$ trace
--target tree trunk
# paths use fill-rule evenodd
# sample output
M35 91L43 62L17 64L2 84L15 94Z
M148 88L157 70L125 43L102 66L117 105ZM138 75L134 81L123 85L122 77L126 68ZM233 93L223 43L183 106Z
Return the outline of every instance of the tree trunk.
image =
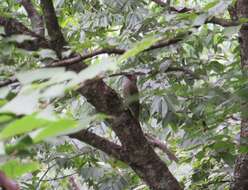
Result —
M109 125L115 133L121 144L116 144L95 134L88 130L83 130L69 136L87 143L120 160L124 162L131 167L144 182L153 190L182 190L176 178L172 175L167 166L158 156L151 145L147 140L142 130L138 120L124 104L122 98L102 80L97 77L95 78L84 82L84 85L79 88L78 92L86 98L88 102L92 104L96 109L97 112L106 114L110 116L108 120ZM40 0L43 16L46 26L47 32L50 38L50 42L46 44L47 40L42 39L48 47L56 51L58 57L60 57L64 48L68 43L64 38L62 33L56 16L56 12L53 6L53 1L49 0ZM16 26L21 26L17 32L23 31L32 36L37 37L37 34L31 31L22 24L16 21L12 24L8 23L13 23L13 19L0 19L0 25L2 25L6 28L17 29ZM170 41L161 42L145 50L154 49L180 41L181 39L177 38ZM78 66L74 64L63 65L68 69L78 72L82 69L87 67L87 65L82 63ZM126 52L122 50L118 50L118 54ZM81 57L78 61L82 61Z
M247 153L243 153L238 156L236 160L234 172L234 180L232 184L231 185L231 189L234 190L244 190L248 189L248 155ZM248 23L244 23L246 24L243 24L240 30L240 44L241 62L241 66L244 76L248 76L247 74L248 70ZM247 142L248 134L248 105L247 101L241 103L241 123L240 142L240 146L248 146L248 140ZM246 0L238 0L237 3L237 11L239 19L244 18L248 18L248 1Z
M147 140L143 132L139 123L130 111L129 109L125 109L121 99L115 91L114 91L101 80L97 81L93 80L84 85L81 89L77 90L94 106L98 112L102 112L112 116L108 121L111 127L118 137L121 143L125 156L122 160L133 169L140 178L149 186L151 190L180 190L182 189L176 179L171 173L166 165L158 156Z

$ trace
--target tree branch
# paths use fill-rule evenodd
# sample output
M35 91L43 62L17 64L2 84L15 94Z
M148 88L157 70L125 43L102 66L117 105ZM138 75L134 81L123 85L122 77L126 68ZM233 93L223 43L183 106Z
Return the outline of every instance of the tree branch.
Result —
M210 23L219 25L224 27L237 26L241 24L238 20L222 19L224 18L211 17L213 18L209 18L208 21L207 19L205 23Z
M127 75L138 75L136 76L141 75L141 76L144 75L155 75L161 73L178 72L182 72L191 76L196 79L200 79L200 76L199 76L195 73L192 71L188 69L176 67L171 67L167 68L165 71L157 70L151 70L147 72L121 72L108 75L107 77L113 77Z
M116 159L126 162L128 160L127 157L126 153L123 150L121 146L114 143L108 140L93 133L87 130L82 130L80 131L69 135L70 137L86 143L106 153L111 156L112 156Z
M192 10L192 9L184 7L183 8L179 8L171 7L168 3L163 1L164 0L150 0L162 7L164 7L168 9L170 11L176 12L178 13L182 13L191 12Z
M58 177L46 179L42 179L41 181L53 181L65 179L65 178L70 177L77 174L79 172L75 171L77 172L74 172L70 174Z
M108 48L104 49L101 49L95 50L89 53L82 55L79 54L71 58L66 59L54 62L49 66L53 67L62 66L66 66L74 64L82 61L96 56L102 54L117 54L121 55L121 54L125 53L126 50L122 49L112 48Z
M49 66L53 67L62 66L66 66L74 64L90 58L92 58L98 55L103 54L116 54L120 55L125 53L128 50L123 49L113 48L105 48L103 49L98 49L83 55L79 55L79 54L71 58L66 59L54 62ZM185 38L185 36L189 35L191 33L186 33L188 34L185 34L169 40L162 40L155 44L143 51L144 52L166 47L177 43L181 41Z
M21 0L20 3L22 4L26 11L28 15L28 16L31 21L32 28L35 33L41 36L44 36L44 24L41 16L40 16L35 8L32 3L31 0Z
M152 147L146 138L137 119L133 116L129 109L125 107L122 100L118 94L114 90L108 86L100 79L90 80L84 84L85 85L81 88L77 91L84 96L90 104L91 103L95 108L97 112L101 112L111 116L112 117L108 121L111 127L119 139L122 145L123 149L128 157L127 162L132 169L153 189L168 189L164 187L171 187L171 189L181 189L179 183L173 176L170 172L167 167L154 151ZM154 181L159 181L159 183L154 183ZM163 188L161 188L160 184L163 184Z
M169 186L171 189L180 190L181 188L178 182L168 169L166 165L158 156L146 138L137 119L132 114L129 109L126 108L121 97L111 88L104 83L102 79L89 80L77 91L82 95L95 107L97 112L101 112L110 115L109 124L119 139L122 145L121 147L105 139L87 131L83 130L74 134L71 134L70 137L78 139L105 152L114 157L125 162L149 185L151 189L168 189ZM52 27L54 23L58 24L56 18L55 12L52 5L51 1L46 0L42 0L46 23L51 24L46 27ZM182 40L182 36L180 39L176 39L165 41L161 41L147 49L145 51L156 49L170 45ZM62 46L57 50L62 51ZM67 65L70 70L72 65ZM55 35L56 40L60 38ZM52 23L48 23L50 18ZM53 31L53 28L48 30ZM77 72L79 70L73 70Z
M17 46L24 49L31 50L37 50L40 48L51 48L49 47L49 43L46 39L27 28L27 27L15 19L11 18L7 18L0 16L0 25L4 27L5 31L5 35L8 36L22 34L22 35L26 35L36 38L33 40L24 41L23 43L16 43Z
M48 32L48 34L51 39L51 45L57 54L60 59L61 57L61 53L63 49L63 46L67 45L67 44L64 38L57 20L57 18L53 4L53 1L51 0L41 0L40 2L43 12L47 30Z

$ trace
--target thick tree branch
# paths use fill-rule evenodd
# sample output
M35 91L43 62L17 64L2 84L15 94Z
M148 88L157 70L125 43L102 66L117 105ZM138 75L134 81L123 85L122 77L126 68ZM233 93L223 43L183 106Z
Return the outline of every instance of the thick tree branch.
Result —
M41 0L40 3L43 11L45 22L49 37L51 38L51 45L56 52L59 58L60 57L61 59L61 53L63 49L64 46L67 45L67 44L64 38L57 20L57 18L53 4L53 1L51 0Z
M33 37L38 37L38 35L33 32L24 25L15 19L11 18L8 18L0 16L0 25L1 25L5 28L5 32L7 36L9 36L15 34L20 34L29 35Z
M167 167L160 159L154 151L152 147L146 138L144 134L138 121L133 116L129 109L125 107L122 100L116 92L108 86L101 80L88 80L83 87L78 90L88 101L90 103L95 107L97 111L110 115L112 119L108 120L112 129L118 137L126 154L128 155L128 163L133 170L153 189L160 190L166 190L173 189L177 190L181 189L179 184L170 172ZM159 183L154 183L155 180Z
M245 153L241 153L237 156L235 164L234 173L234 180L232 184L230 189L233 190L242 190L247 189L248 185L248 154L247 152ZM240 52L241 64L241 68L244 77L247 77L248 63L248 23L244 23L241 27L239 32ZM248 103L246 99L242 100L240 104L241 118L240 142L239 142L241 146L246 147L248 146L248 122L247 107ZM238 19L248 18L248 1L246 0L237 0L236 5L235 5L237 13ZM243 88L247 87L244 83Z
M126 162L128 161L128 157L127 156L120 145L118 145L108 140L93 133L87 130L82 130L80 131L69 135L70 137L86 143L98 149L119 160Z
M20 2L23 6L25 9L27 13L29 18L31 21L32 28L35 33L41 36L44 36L44 26L42 18L38 13L34 6L33 5L31 1L32 0L21 0Z

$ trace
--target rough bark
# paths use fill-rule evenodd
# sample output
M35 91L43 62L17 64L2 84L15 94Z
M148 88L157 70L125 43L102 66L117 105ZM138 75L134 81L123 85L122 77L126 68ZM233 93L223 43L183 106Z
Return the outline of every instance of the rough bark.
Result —
M61 58L61 53L65 45L67 44L64 38L59 25L57 19L55 11L52 0L41 0L40 2L42 9L46 26L51 43L51 46L57 54L58 57Z
M32 31L24 25L15 19L11 18L8 18L0 16L0 25L4 27L5 31L5 36L8 37L12 35L26 35L30 36L34 38L33 40L27 40L22 43L16 43L15 45L20 48L22 48L28 50L37 50L40 48L50 48L49 43L46 39L36 33Z
M118 137L122 145L122 147L128 157L128 162L126 162L148 185L151 189L158 190L177 190L181 188L178 182L168 169L166 165L158 156L147 140L137 120L130 111L131 110L125 108L121 99L116 92L106 85L101 79L97 81L89 81L83 88L79 89L79 92L86 97L89 102L94 105L97 111L105 113L112 117L109 121L113 130Z
M248 189L248 155L247 153L243 153L238 156L236 160L234 174L234 181L231 185L231 189L234 190L244 190ZM248 62L248 24L246 23L244 24L243 24L240 30L240 34L241 66L242 70L244 74L244 76L247 76ZM248 146L247 140L248 136L248 125L247 102L243 102L241 105L241 121L240 142L240 146ZM248 18L248 1L246 0L238 0L237 3L237 9L238 17L241 18Z
M27 13L29 18L31 21L32 28L34 32L41 36L44 36L44 26L42 17L38 14L38 12L34 7L31 1L32 0L21 0L20 2L23 6L25 9Z
M120 146L94 134L84 130L73 134L71 136L87 143L101 150L114 157L123 161L131 167L147 184L152 190L180 190L181 188L178 182L168 169L166 165L158 156L146 138L137 119L131 114L130 110L125 107L121 98L113 89L108 86L100 79L92 79L85 83L78 91L95 107L98 112L102 112L110 116L109 122L111 127L119 139L122 146ZM61 54L63 47L66 43L60 30L53 5L51 0L41 0L41 3L46 25L47 30L52 43L56 43L51 48L55 49L58 54ZM152 48L157 48L164 47L168 42L163 40L162 42L151 47ZM67 69L72 69L78 72L78 67L71 66ZM181 40L175 38L175 43ZM81 64L82 68L86 68L84 64Z
M84 142L106 153L111 156L124 162L129 161L127 160L127 156L125 153L122 149L122 147L108 140L93 133L87 130L82 130L80 131L70 135L69 136L76 139Z

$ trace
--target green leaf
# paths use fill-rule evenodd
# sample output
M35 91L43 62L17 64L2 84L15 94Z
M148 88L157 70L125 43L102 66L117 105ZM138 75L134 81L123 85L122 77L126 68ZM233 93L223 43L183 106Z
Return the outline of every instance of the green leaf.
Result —
M224 35L230 38L234 35L237 34L238 34L239 31L241 27L241 25L239 26L225 27L223 33L224 31Z
M239 153L243 154L247 154L248 152L248 146L246 145L242 145L241 147L240 145L239 152Z
M103 74L107 71L114 71L117 69L117 65L115 60L112 58L104 58L106 59L102 59L100 63L96 63L91 65L85 69L80 72L76 78L71 81L68 85L69 86L74 86L89 79L91 79L95 77Z
M204 13L205 14L199 14L201 15L197 16L193 23L193 26L200 26L204 24L208 17L208 14Z
M0 88L0 99L2 99L6 98L6 97L8 94L10 90L11 89L7 86L5 87Z
M4 139L8 138L31 131L34 129L38 128L43 127L49 124L52 121L50 121L44 119L36 118L35 115L29 115L15 121L6 126L0 133L0 139Z
M50 99L58 97L62 97L64 95L65 91L68 87L67 85L62 83L63 84L59 84L53 85L47 88L41 95L42 97L46 99Z
M23 175L27 173L33 172L39 169L39 163L35 162L25 163L23 163L17 160L11 160L5 163L5 164L0 166L0 170L4 172L8 177L13 178L21 177Z
M38 54L40 57L40 58L44 59L48 58L56 60L57 59L57 55L56 54L53 50L49 49L43 49L39 51Z
M14 119L13 116L7 115L0 115L0 127L2 127L2 125L7 123Z
M5 151L4 142L0 141L0 155L5 155L6 152Z
M105 170L104 168L94 167L83 167L80 171L80 175L86 180L92 179L92 178L96 180L97 179L102 178L104 176Z
M219 3L220 3L220 0L215 0L211 2L206 4L203 8L204 11L208 11L210 9L214 7Z
M161 112L162 118L166 118L166 116L168 112L168 106L166 101L162 101L161 104Z
M23 115L21 114L27 115L31 114L36 111L38 110L39 95L39 91L32 89L32 87L28 86L26 87L24 87L21 91L16 97L6 104L1 108L0 107L0 112L9 112L14 113L17 115Z
M33 140L35 143L40 141L49 137L57 136L58 135L65 134L68 130L77 128L78 124L78 122L72 119L61 119L59 120L54 122L50 122L46 127L34 132L31 136Z
M220 1L214 6L209 9L208 10L209 15L217 15L223 12L228 8L229 4L231 4L231 1L229 0L222 0Z
M145 50L151 46L155 43L159 41L160 39L154 36L150 36L145 38L141 41L134 44L134 47L126 52L121 56L120 57L117 62L120 63L128 59L128 58L136 56L137 54Z
M197 14L193 12L191 13L183 13L177 14L176 18L178 19L176 20L192 20L196 19L197 15Z
M11 37L9 37L7 41L21 43L27 40L34 40L35 38L34 37L22 34L17 34L15 35L11 35Z
M20 154L19 153L27 152L29 146L33 144L33 142L30 136L26 135L28 136L21 137L23 138L18 139L16 143L12 143L5 146L5 149L6 153L10 155L14 153L16 154L16 153Z
M5 34L5 30L3 26L0 26L0 35L4 35Z
M239 21L241 24L247 23L248 22L248 18L240 18Z
M65 68L59 67L61 68L47 68L37 69L29 71L21 72L16 74L17 79L23 84L33 83L32 82L34 81L48 79L54 77L56 75L63 75L65 72Z
M156 113L159 113L160 111L162 98L158 96L154 97L151 107L151 113L152 115Z

